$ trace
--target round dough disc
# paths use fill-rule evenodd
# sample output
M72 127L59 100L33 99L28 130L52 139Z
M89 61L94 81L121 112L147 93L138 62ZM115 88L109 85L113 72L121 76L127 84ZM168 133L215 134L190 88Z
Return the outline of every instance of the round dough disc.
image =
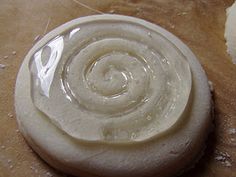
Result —
M152 176L158 176L165 177L178 174L194 163L201 156L205 141L210 130L212 120L211 117L211 96L206 75L195 56L187 46L176 37L164 29L158 26L143 20L132 17L117 15L96 15L75 19L55 29L42 38L29 52L25 58L17 77L15 93L15 106L19 127L25 138L32 148L48 163L57 169L76 176L101 176L105 177ZM43 46L49 41L65 31L69 29L73 29L86 22L99 22L100 20L115 21L118 23L125 22L144 26L161 35L171 42L183 55L186 58L191 70L192 87L188 105L185 109L183 120L177 122L175 126L161 136L152 138L146 141L139 141L141 142L119 144L98 142L81 141L64 131L45 115L36 108L32 100L31 79L31 75L29 67L29 63L33 55Z

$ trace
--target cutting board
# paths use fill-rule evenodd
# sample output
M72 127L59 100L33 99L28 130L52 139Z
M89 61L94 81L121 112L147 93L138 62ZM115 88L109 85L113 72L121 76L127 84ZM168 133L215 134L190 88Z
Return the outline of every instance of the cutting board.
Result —
M190 47L196 55L206 72L209 79L212 83L214 88L213 97L214 97L215 113L214 128L206 143L207 147L203 156L193 169L182 175L182 177L236 177L236 70L236 66L231 63L230 58L226 52L224 36L225 11L233 2L233 0L101 0L80 0L81 4L74 0L52 0L48 1L26 0L0 0L0 64L2 64L0 70L0 177L29 177L33 176L48 177L58 177L67 176L50 167L32 151L23 138L18 129L15 117L14 106L14 86L18 70L26 54L35 42L35 41L54 28L72 19L101 12L106 13L123 14L141 18L161 26L165 28L177 36ZM95 10L86 8L87 5Z

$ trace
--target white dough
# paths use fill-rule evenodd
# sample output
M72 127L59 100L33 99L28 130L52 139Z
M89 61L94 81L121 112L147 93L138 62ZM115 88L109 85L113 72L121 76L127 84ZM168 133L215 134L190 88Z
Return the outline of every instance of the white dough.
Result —
M29 51L22 65L17 78L15 94L15 106L19 127L27 141L37 153L51 165L60 170L78 176L102 176L106 177L147 176L155 175L165 177L177 174L194 162L201 152L211 126L211 97L207 79L203 70L194 55L187 46L174 36L162 28L158 26L137 18L118 15L96 15L76 19L53 30L43 38Z
M234 64L236 64L236 0L235 2L232 6L227 9L227 18L225 26L225 36L227 48L227 51L231 57Z

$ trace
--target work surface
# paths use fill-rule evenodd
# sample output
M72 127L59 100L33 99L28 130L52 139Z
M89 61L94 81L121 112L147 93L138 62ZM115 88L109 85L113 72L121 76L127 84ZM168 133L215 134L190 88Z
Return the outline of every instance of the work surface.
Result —
M207 142L207 148L204 155L194 168L181 177L236 177L236 65L232 64L229 57L226 52L224 36L225 11L233 2L233 0L134 0L81 0L79 1L95 9L104 13L123 14L138 17L159 25L165 28L177 36L191 48L198 58L214 87L215 115L215 127ZM53 176L58 177L66 176L55 170L50 167L33 152L22 137L17 127L14 110L14 86L18 70L26 54L38 38L42 37L46 33L58 26L66 22L79 17L99 13L82 6L78 2L71 0L50 0L46 1L28 0L0 0L0 65L0 106L0 177L29 177L34 176L49 177Z

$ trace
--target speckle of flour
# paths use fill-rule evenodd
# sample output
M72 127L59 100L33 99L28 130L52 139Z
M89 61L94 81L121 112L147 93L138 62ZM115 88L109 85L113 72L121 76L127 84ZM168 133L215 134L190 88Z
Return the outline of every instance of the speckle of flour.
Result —
M177 16L182 16L187 15L187 12L181 12L177 13Z
M16 51L12 51L12 55L16 55Z
M8 58L7 54L5 57L4 55L4 59L7 59Z
M5 69L6 65L2 64L0 64L0 69Z
M231 157L230 156L227 152L222 152L218 150L216 150L215 153L215 160L219 162L224 166L227 167L231 167L232 165L230 161Z
M115 11L116 10L113 9L109 10L109 13L113 14Z
M49 172L47 172L46 175L48 177L53 177L53 175Z
M226 164L223 164L227 167L231 167L232 165L227 159L224 163Z
M175 28L175 25L172 24L170 27L173 29Z
M224 160L226 159L222 156L217 156L216 155L215 160L220 161Z
M9 118L13 118L13 114L9 113L8 112L8 116Z
M39 172L38 167L38 165L36 164L32 165L31 164L30 168L34 173L38 173Z
M213 84L212 81L208 81L208 84L211 92L215 91L214 90Z
M235 135L236 133L236 128L230 128L229 130L228 128L228 133L231 135Z

